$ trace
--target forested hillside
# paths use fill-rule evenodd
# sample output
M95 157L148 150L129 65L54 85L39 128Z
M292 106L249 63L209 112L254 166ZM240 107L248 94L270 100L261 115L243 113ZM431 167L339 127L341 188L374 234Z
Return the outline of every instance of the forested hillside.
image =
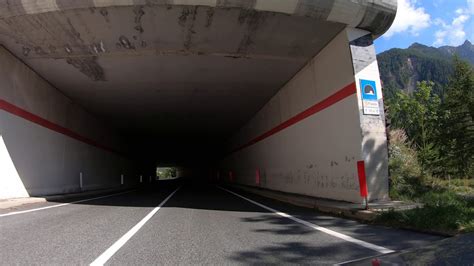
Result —
M441 96L444 94L444 88L449 81L449 77L453 74L454 69L453 62L453 56L456 55L461 59L467 61L474 66L474 45L467 40L463 45L457 47L447 46L437 48L431 47L416 43L405 49L392 49L378 55L378 61L380 69L381 77L384 87L384 93L386 98L390 98L394 95L396 91L401 89L412 93L417 87L417 82L424 81L430 81L434 82L434 92Z

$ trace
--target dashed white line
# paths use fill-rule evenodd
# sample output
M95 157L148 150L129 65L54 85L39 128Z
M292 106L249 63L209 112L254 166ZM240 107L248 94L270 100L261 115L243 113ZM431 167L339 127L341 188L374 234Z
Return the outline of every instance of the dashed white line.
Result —
M361 246L365 248L373 250L383 254L392 253L396 251L390 249L366 242L352 237L317 225L300 219L292 216L288 214L274 209L252 200L245 197L234 192L218 186L219 188L232 194L258 206L280 216L287 218L316 230L323 232L330 235Z
M67 203L64 203L45 207L30 209L22 211L11 212L9 213L4 214L0 214L0 217L3 217L8 216L21 214L33 212L43 210L60 207L78 203L90 201L98 199L110 197L119 195L132 192L136 190L129 190L131 191L127 191L108 195L80 200Z
M126 233L111 246L90 264L92 266L104 265L120 248L124 245L145 225L147 221L151 219L161 208L180 188L180 187L175 190L156 207L149 213L138 223Z

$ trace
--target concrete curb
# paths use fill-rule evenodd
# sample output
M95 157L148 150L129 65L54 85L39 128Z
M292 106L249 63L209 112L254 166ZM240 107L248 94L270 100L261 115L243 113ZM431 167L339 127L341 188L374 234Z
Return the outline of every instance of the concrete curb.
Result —
M407 210L422 206L421 204L396 201L390 201L369 203L369 210L365 210L365 206L361 204L339 201L312 197L310 196L300 195L288 193L261 188L235 184L229 184L230 186L252 193L280 201L289 203L293 205L314 209L318 211L363 221L372 222L380 213L391 210Z
M46 201L57 201L61 200L77 198L82 197L95 196L103 194L116 193L118 192L130 190L134 188L135 187L116 187L118 188L114 188L97 190L88 191L76 193L67 194L63 194L47 196L44 197Z
M48 201L44 198L40 197L30 197L28 198L20 198L4 199L0 200L0 210L5 210L17 207L24 205L38 203L44 202Z
M373 221L377 215L377 212L369 210L364 210L360 204L347 203L343 202L325 200L306 196L301 196L275 191L264 189L232 184L231 187L269 198L299 206L313 209L322 212L364 221Z
M14 208L22 206L36 203L51 202L64 200L78 198L93 196L110 194L130 190L135 188L133 187L127 187L123 188L121 187L119 188L115 188L95 190L83 192L67 194L63 194L55 195L40 197L16 198L0 200L0 210L14 209Z

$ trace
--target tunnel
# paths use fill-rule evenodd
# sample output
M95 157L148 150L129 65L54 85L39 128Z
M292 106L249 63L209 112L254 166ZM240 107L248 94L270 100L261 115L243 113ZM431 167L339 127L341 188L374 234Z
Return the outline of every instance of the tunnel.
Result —
M388 199L388 157L382 89L373 41L384 33L393 22L397 8L396 0L351 1L341 0L123 0L119 1L99 0L76 1L68 0L15 0L0 2L0 198L39 196L134 186L149 182L156 177L156 167L178 167L178 176L200 182L214 182L241 185L314 197L360 203L364 176L370 201Z

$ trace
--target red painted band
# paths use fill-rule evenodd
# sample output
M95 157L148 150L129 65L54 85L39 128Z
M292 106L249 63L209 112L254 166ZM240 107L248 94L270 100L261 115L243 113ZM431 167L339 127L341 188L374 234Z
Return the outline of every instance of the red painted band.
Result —
M359 178L360 192L361 197L365 197L364 198L368 196L368 192L367 185L365 167L365 162L363 161L358 161L357 164L358 174Z
M71 130L54 123L36 115L23 109L5 101L5 100L0 99L0 110L3 110L9 113L22 118L29 121L46 128L74 139L98 148L111 152L116 153L120 153L113 149L99 143L93 140L83 136Z
M237 152L265 139L291 126L319 112L350 96L356 93L357 89L355 83L351 83L351 84L338 91L320 102L314 105L302 112L291 118L279 125L257 137L245 144L231 151L231 153Z

